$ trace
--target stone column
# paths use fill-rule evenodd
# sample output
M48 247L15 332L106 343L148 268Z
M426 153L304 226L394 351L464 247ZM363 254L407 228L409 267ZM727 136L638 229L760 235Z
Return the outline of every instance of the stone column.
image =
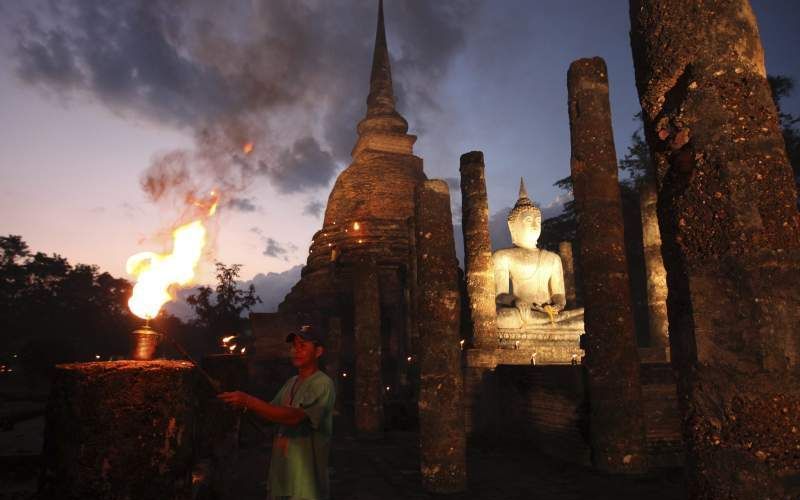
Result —
M472 151L461 156L460 161L462 205L462 225L464 240L464 262L467 291L473 328L473 346L480 348L484 347L494 349L497 343L496 321L495 286L492 261L492 250L489 231L489 210L485 179L483 153L479 151Z
M421 349L419 356L420 366L420 393L418 401L420 428L420 462L423 486L426 490L436 493L454 493L466 489L466 469L463 394L459 340L460 300L449 191L447 183L441 180L427 180L418 188L416 206L418 245L419 324Z
M155 360L78 363L58 366L55 370L48 406L42 458L43 466L38 499L79 499L164 498L187 500L192 498L193 435L196 379L193 366L188 362Z
M576 295L575 272L572 244L568 241L559 242L559 247L558 252L561 258L562 262L565 289L566 307L568 309L575 308L577 300Z
M590 431L594 465L599 469L612 472L640 472L646 468L646 456L640 376L624 241L624 229L615 150L612 133L606 64L599 58L577 60L570 65L568 76L569 115L572 153L571 168L578 221L577 236L580 243L579 254L584 294L586 339L585 347L590 405Z
M685 2L681 0L631 1L631 38L638 89L645 122L645 132L654 160L658 190L658 215L668 287L668 309L672 361L677 370L687 452L687 483L690 498L797 498L800 494L796 479L800 473L797 451L800 447L800 380L798 376L800 307L800 220L796 206L796 192L768 83L755 16L747 0Z
M488 224L489 213L483 153L478 150L462 154L460 162L462 204L462 224L464 239L464 254L466 285L473 331L473 343L466 352L465 393L466 429L471 434L486 434L489 430L491 416L496 410L491 403L493 374L496 366L495 349L497 345L495 289L492 260L492 250Z
M648 180L641 185L640 192L640 200L645 268L647 283L648 314L650 347L655 360L669 361L669 338L666 300L667 294L666 272L661 255L661 240L656 210L657 194L653 180Z
M335 414L341 414L343 410L343 395L341 389L341 373L342 365L341 361L342 355L342 335L341 318L337 317L330 317L328 320L328 332L326 341L325 364L325 371L333 381L336 393L335 406Z
M383 413L381 367L381 327L378 267L373 259L362 259L355 263L354 276L354 340L355 362L355 426L358 437L369 438L381 437L383 431Z

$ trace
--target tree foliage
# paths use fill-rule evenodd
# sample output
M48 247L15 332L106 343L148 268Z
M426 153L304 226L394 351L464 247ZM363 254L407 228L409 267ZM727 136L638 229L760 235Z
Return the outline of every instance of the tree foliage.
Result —
M236 280L239 276L241 265L237 264L227 266L220 262L215 263L217 284L214 289L208 286L199 287L198 291L187 298L187 302L191 305L197 316L193 323L203 330L209 343L213 345L224 335L242 333L246 320L241 316L262 300L256 294L252 283L246 290L240 288Z
M0 354L19 353L24 366L34 371L44 371L54 363L92 359L98 354L105 358L110 355L125 353L128 342L128 334L137 322L126 306L132 286L127 280L116 278L105 272L101 273L96 266L82 264L72 265L58 254L32 253L20 235L0 236L0 325L5 339Z
M782 99L790 96L794 90L795 82L791 77L780 75L770 75L768 78L772 93L772 97L778 111L779 122L784 140L789 160L793 170L796 185L800 192L800 124L800 117L796 117L782 109L781 104ZM800 197L798 200L798 208L800 208Z

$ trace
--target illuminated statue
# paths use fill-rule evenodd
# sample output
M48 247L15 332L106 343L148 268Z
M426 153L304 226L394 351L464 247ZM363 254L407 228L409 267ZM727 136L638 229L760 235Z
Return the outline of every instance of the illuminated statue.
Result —
M564 310L566 303L562 263L559 254L537 248L537 242L541 233L541 211L528 197L524 184L521 179L519 198L508 216L508 225L511 235L513 246L493 252L493 263L496 287L497 323L498 328L518 328L528 325L548 325L574 328L583 324L583 309Z

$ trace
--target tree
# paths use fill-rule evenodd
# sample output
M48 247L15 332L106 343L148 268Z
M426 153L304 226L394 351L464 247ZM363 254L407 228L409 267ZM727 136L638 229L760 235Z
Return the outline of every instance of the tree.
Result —
M6 341L0 349L0 355L15 353L29 374L45 374L54 363L94 359L99 354L102 358L125 353L128 348L128 334L138 322L126 307L132 286L127 280L116 278L107 273L100 273L96 266L82 264L72 265L65 258L55 254L50 255L40 252L32 253L20 235L0 236L0 328Z
M627 178L622 180L622 184L632 188L638 191L641 186L653 173L652 162L649 147L647 143L642 136L643 128L642 113L640 112L634 115L634 120L638 120L640 125L631 136L631 142L625 155L619 162L619 172L627 174Z
M791 114L784 111L781 107L781 100L791 95L794 89L795 83L793 79L784 75L769 75L768 80L772 93L772 97L778 111L779 122L784 140L789 160L793 170L796 185L800 192L800 130L797 126L800 121L800 117L795 117ZM800 196L798 199L798 208L800 208Z
M229 267L220 262L215 262L217 285L214 290L208 286L199 287L198 292L188 297L187 301L192 307L197 315L194 324L203 330L210 345L216 345L220 337L229 334L236 334L242 331L245 321L241 316L262 300L255 293L255 289L252 283L246 290L241 289L236 282L241 268L241 264L234 264Z

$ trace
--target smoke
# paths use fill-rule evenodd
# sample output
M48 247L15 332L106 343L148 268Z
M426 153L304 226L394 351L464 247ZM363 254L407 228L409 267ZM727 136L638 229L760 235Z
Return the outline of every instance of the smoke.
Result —
M349 153L355 141L355 124L364 115L377 9L376 1L265 0L260 2L218 2L211 0L131 0L22 3L7 9L17 76L27 83L67 99L74 96L89 97L121 115L168 125L192 133L194 149L157 152L142 177L142 187L153 201L195 199L214 187L226 193L242 193L258 178L266 178L281 193L311 192L328 186L339 169L349 162ZM435 118L437 89L463 42L465 29L480 0L441 2L413 0L386 3L386 19L399 110L424 107L427 120ZM417 132L427 127L419 118L407 116Z

